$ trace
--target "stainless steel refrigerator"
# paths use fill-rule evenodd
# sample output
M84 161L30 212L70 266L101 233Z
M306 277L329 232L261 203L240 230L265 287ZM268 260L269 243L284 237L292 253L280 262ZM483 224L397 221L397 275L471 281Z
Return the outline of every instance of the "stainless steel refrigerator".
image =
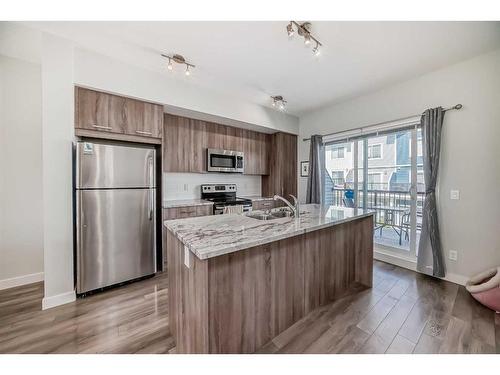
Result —
M83 294L94 290L156 273L156 183L155 170L156 156L154 148L137 146L132 147L114 144L87 142L75 143L75 216L76 280L77 294Z

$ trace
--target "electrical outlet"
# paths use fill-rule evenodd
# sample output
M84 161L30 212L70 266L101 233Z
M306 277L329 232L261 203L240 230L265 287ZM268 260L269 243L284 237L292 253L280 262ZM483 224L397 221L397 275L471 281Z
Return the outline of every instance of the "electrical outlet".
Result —
M454 250L450 250L449 253L449 259L455 261L457 261L458 256L458 252Z
M459 190L451 190L450 193L450 199L453 200L459 200L460 198L460 194Z

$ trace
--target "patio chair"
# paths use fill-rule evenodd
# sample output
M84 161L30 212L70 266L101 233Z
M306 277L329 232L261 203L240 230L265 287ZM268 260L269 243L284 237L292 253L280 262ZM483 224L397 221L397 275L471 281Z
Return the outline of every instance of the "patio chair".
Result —
M354 208L355 208L355 203L353 198L343 198L343 203L345 207Z
M400 242L401 245L401 238L404 232L405 237L406 242L407 241L409 240L410 224L411 226L410 219L410 212L406 212L408 213L403 214L401 218L401 223ZM422 227L422 213L421 211L417 211L417 213L416 217L417 221L416 226L417 230L421 231Z

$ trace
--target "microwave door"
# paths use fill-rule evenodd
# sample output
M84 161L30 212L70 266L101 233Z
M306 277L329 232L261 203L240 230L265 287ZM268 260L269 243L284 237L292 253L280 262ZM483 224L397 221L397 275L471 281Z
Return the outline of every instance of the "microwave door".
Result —
M235 157L232 155L210 154L210 163L212 168L216 168L221 171L233 171L235 168Z
M236 151L224 150L208 149L207 166L207 171L226 172L243 172L243 153Z

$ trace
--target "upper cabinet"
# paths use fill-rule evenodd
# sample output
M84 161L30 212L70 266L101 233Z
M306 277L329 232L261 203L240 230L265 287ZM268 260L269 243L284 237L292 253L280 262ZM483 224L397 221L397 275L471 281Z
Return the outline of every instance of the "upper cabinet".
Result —
M165 114L164 123L163 164L165 172L191 172L204 173L207 169L207 148L232 150L244 152L244 174L255 175L266 175L269 171L268 155L269 141L269 135L257 132L189 118Z
M88 89L77 87L75 89L75 126L77 135L129 140L151 143L161 143L163 127L163 106L156 104L132 99Z
M271 197L275 194L280 195L288 199L289 194L297 195L297 136L290 134L278 132L271 135L270 140L271 145L270 147L273 151L269 158L269 174L262 178L262 195Z

